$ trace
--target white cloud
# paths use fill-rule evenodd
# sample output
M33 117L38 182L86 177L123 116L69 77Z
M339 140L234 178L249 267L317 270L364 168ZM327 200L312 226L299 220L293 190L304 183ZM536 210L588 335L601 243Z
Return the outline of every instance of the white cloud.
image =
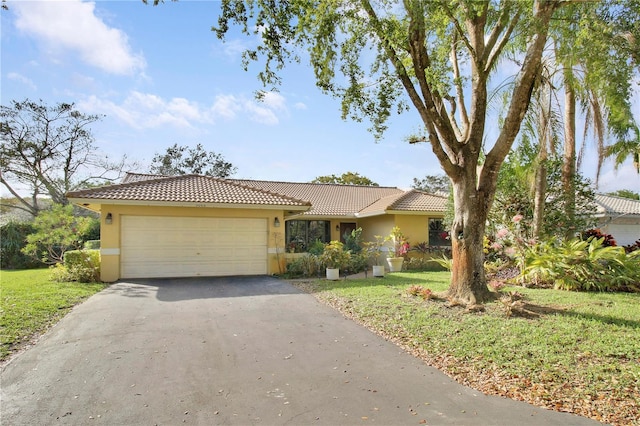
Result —
M266 107L273 110L282 111L287 111L286 104L286 99L280 94L276 92L265 92L261 101Z
M211 109L212 113L216 116L219 116L225 119L230 120L235 118L238 112L242 110L242 102L233 95L218 95Z
M287 114L286 99L279 94L266 93L264 102L228 94L218 95L212 105L207 107L183 98L174 98L167 100L157 95L133 91L120 103L92 96L78 102L78 106L81 110L91 113L105 114L110 117L114 117L132 127L138 129L156 128L167 125L180 128L193 128L199 125L208 124L214 124L217 119L230 120L238 119L245 115L249 120L266 125L275 125L279 123L279 114Z
M127 35L121 30L110 27L95 15L95 3L76 0L60 1L13 2L11 8L15 11L17 18L15 23L17 28L26 34L42 42L56 61L61 60L57 56L67 51L71 51L79 55L83 61L106 72L114 74L129 75L142 71L146 65L142 55L133 53L129 44Z
M301 102L298 102L294 104L294 108L298 110L306 110L307 108L306 104L305 104Z
M229 40L219 44L223 45L222 46L222 50L227 57L234 58L240 57L243 52L249 49L249 45L246 41L238 39Z
M7 78L10 80L17 81L23 84L33 90L37 90L37 88L35 84L34 84L32 80L18 73L12 72L11 72L7 74Z

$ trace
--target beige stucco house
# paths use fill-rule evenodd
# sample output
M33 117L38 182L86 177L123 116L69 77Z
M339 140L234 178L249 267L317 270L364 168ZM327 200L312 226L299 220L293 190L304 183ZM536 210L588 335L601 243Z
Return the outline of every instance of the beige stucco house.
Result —
M390 187L356 186L211 178L199 175L161 176L129 173L120 184L67 193L67 197L73 203L99 213L101 220L101 278L108 282L129 278L245 275L276 274L284 270L284 252L289 251L303 251L318 238L323 242L340 239L346 233L358 227L363 228L363 240L373 240L375 235L387 235L394 226L400 227L411 243L426 242L433 244L447 243L440 241L446 198L413 190L406 191Z

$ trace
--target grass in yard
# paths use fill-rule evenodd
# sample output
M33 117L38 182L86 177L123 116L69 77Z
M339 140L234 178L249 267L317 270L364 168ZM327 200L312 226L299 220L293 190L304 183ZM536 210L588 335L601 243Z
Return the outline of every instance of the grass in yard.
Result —
M37 269L33 270L11 271L0 271L0 363L6 360L11 353L28 343L35 337L39 335L65 315L72 307L105 288L106 284L96 283L61 283L50 281L49 277L51 272L47 269Z
M487 393L500 395L561 411L567 411L613 424L640 424L640 294L606 293L578 293L547 289L507 288L503 292L518 291L524 298L524 309L508 318L503 304L499 301L486 304L484 311L469 313L461 307L449 307L443 300L425 300L408 294L406 290L413 285L420 285L435 292L446 290L449 284L449 272L408 272L389 274L384 278L352 279L334 282L323 280L293 282L357 321L396 343L463 383Z

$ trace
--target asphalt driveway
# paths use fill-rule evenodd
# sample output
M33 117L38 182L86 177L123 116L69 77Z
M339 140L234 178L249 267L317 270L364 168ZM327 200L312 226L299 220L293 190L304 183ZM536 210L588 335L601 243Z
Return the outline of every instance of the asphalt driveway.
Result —
M406 353L285 282L267 277L135 281L116 283L77 307L33 347L6 365L1 372L1 425L101 424L110 425L243 424L337 425L341 424L420 425L539 425L544 424L583 425L598 423L573 415L557 413L503 398L488 396L460 385Z

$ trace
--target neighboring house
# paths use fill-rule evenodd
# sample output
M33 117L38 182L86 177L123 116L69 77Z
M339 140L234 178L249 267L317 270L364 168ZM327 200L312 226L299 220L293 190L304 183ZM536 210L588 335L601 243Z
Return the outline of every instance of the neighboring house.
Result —
M619 197L601 194L596 194L595 199L597 207L596 216L598 220L597 226L602 232L612 235L619 246L631 245L640 239L640 201Z
M68 200L76 204L101 214L101 279L109 282L124 278L275 274L283 271L284 251L303 251L317 239L323 242L337 240L358 227L363 228L363 241L373 240L375 235L387 235L394 226L399 226L411 243L426 242L433 245L448 245L442 238L442 219L444 215L446 198L414 190L405 191L397 188L385 187L279 182L233 179L220 179L197 175L160 176L129 173L120 184L67 193Z

